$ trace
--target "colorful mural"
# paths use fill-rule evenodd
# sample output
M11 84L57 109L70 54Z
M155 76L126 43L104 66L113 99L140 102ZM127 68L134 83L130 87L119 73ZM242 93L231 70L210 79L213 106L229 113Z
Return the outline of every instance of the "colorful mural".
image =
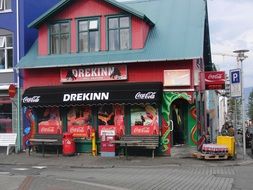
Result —
M171 131L170 110L172 102L178 99L183 99L187 101L192 105L188 113L188 124L188 130L190 130L190 134L191 138L189 138L187 144L192 145L196 145L197 134L196 133L197 129L196 126L196 109L194 104L193 103L193 96L185 92L180 93L174 92L165 92L163 93L162 114L162 125L161 132L160 151L164 154L170 155L171 141Z
M23 137L23 149L26 149L29 144L29 138L33 138L33 136L34 136L36 132L35 123L35 118L33 110L30 108L24 107L23 111L24 117L25 115L24 120Z

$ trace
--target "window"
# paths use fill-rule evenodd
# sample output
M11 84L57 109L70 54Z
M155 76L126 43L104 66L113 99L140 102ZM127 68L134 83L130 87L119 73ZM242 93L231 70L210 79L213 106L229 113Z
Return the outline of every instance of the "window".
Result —
M125 50L130 49L130 18L128 17L114 17L108 19L108 42L109 50Z
M60 23L57 23L50 26L50 53L53 54L62 54L69 53L70 51L70 23L68 22L64 22Z
M11 0L0 0L0 12L3 11L7 10L11 10Z
M0 69L9 69L13 67L13 50L12 37L11 35L8 35L4 36L0 36Z
M99 32L98 19L92 19L88 20L82 20L78 21L78 48L79 52L91 52L98 51L99 49Z

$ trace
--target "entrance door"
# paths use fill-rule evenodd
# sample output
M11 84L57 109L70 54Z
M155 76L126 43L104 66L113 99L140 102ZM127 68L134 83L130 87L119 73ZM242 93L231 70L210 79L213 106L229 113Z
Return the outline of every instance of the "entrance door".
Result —
M170 117L173 123L172 139L172 145L175 146L179 146L181 145L186 144L187 140L188 132L188 125L187 127L188 121L188 103L186 100L182 99L178 99L174 101L173 101L171 105Z

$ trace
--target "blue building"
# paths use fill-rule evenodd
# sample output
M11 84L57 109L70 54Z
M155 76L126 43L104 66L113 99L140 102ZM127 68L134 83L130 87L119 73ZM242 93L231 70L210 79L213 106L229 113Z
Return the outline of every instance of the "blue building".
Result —
M0 0L0 133L11 132L18 131L19 123L16 121L20 121L19 112L19 103L17 94L12 100L8 94L8 89L10 84L14 84L18 87L20 84L19 77L22 81L22 77L15 68L16 64L17 64L21 57L23 57L36 39L37 37L37 30L28 28L27 25L32 21L60 0L46 0L42 1L26 0ZM20 140L20 133L19 136L19 142Z

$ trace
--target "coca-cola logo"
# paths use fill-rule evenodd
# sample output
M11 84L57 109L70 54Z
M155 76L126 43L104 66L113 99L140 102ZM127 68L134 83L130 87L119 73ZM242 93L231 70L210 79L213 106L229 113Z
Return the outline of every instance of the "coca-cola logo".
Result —
M216 73L218 74L209 74L207 77L207 79L216 79L214 80L219 79L223 79L223 75L220 73Z
M141 99L155 99L156 92L151 92L143 93L139 92L135 95L135 99L138 99L136 100Z
M23 98L23 103L36 103L40 101L40 96L27 97L27 96Z

